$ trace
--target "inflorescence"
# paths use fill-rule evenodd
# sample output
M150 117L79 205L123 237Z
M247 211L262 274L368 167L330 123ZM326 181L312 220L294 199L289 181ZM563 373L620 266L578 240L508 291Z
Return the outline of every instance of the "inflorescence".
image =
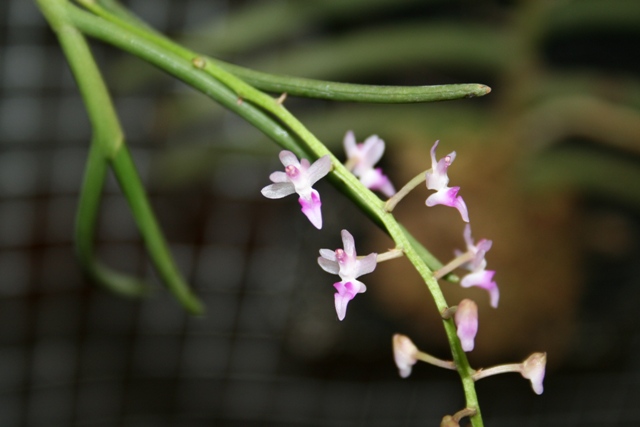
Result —
M435 152L439 142L435 142L431 149L431 168L415 177L397 192L389 179L380 168L374 168L381 158L385 150L385 142L376 135L369 136L363 143L357 143L353 132L348 131L343 142L347 158L345 167L355 175L366 188L379 192L388 197L384 208L390 213L402 199L422 182L426 183L427 189L436 191L426 199L426 206L442 205L456 208L465 224L463 235L467 251L456 250L454 259L432 274L438 280L459 267L469 272L459 281L462 287L480 287L488 292L491 306L497 309L500 295L498 285L494 280L495 270L487 270L486 253L491 249L492 240L482 239L475 243L472 238L467 206L459 193L460 187L449 187L448 169L456 158L455 150L437 161ZM283 149L279 156L285 168L284 172L273 172L269 177L272 183L262 189L262 195L275 200L297 192L302 211L316 228L322 229L322 220L320 196L311 186L330 172L332 166L330 157L326 155L311 163L306 159L299 159L292 153ZM402 250L396 249L381 254L371 253L363 257L357 257L353 236L346 230L341 231L343 247L334 250L320 249L319 265L325 271L339 276L340 281L334 283L335 308L339 321L345 320L348 304L357 294L365 292L367 288L358 278L375 270L378 262L402 256ZM447 308L441 314L445 322L453 318L462 350L467 353L474 349L474 341L479 328L477 303L470 299L463 299L458 305ZM394 359L401 377L407 379L417 361L421 361L447 369L456 369L455 362L438 359L419 350L407 336L395 334L392 341ZM475 381L488 376L506 372L518 372L525 378L530 380L535 393L542 394L546 362L546 353L534 353L522 363L502 365L474 371L471 378ZM475 408L466 408L451 416L444 416L442 425L457 425L460 418L476 414Z

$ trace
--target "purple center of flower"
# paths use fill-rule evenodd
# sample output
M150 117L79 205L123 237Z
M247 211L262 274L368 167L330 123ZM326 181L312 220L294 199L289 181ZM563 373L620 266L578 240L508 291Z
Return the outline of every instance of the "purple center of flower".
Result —
M285 171L287 175L289 178L293 178L297 176L299 174L299 170L293 165L289 165L285 167Z
M335 250L335 255L338 262L338 263L343 264L344 264L347 258L347 256L343 249L339 249L341 248Z
M450 166L451 164L451 156L447 155L444 159L447 166Z

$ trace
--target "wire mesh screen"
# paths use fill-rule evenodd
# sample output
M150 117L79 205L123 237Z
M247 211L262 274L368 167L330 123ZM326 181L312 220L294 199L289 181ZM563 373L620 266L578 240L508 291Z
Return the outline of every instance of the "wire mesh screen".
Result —
M73 252L74 218L91 131L81 99L57 43L32 1L10 0L0 4L0 302L0 426L213 426L436 426L443 414L454 412L464 404L455 374L426 368L416 371L408 381L399 379L391 357L390 338L399 325L380 311L376 302L362 298L349 314L349 322L339 323L334 313L332 289L316 264L317 248L335 246L339 230L317 235L291 203L266 201L258 192L277 165L274 147L258 149L271 155L219 151L207 178L176 186L165 180L162 153L181 143L181 138L163 128L166 100L189 92L185 87L168 79L130 91L114 91L114 99L137 165L180 268L206 305L205 317L189 317L155 278L129 209L114 179L106 187L102 204L98 248L106 263L150 280L157 288L149 298L131 301L111 295L83 278ZM640 395L640 375L635 358L640 340L637 319L584 314L575 345L576 363L549 373L543 397L534 396L519 377L496 378L478 385L487 424L493 426L624 426L640 424L634 405ZM222 23L227 12L252 2L193 0L138 1L128 3L158 30L174 33L197 24L205 16L217 15ZM336 207L325 221L341 218L341 225L367 242L371 227L343 198L329 194L326 202ZM619 279L637 300L637 291L638 219L633 210L625 215L634 224L630 256L606 270L630 272ZM220 134L258 135L229 113L221 113L193 134L196 138L214 128ZM122 56L113 50L95 43L97 58L106 65ZM622 349L611 358L603 354L619 344ZM578 362L587 353L594 359Z

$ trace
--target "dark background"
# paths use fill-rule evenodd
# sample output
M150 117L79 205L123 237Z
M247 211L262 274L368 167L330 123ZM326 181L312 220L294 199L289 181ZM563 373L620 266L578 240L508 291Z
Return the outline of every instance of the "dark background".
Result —
M302 215L293 197L273 202L259 196L270 172L279 168L277 148L244 122L178 82L109 47L94 43L139 169L178 264L208 308L205 318L188 317L155 278L125 201L113 179L104 193L98 245L100 257L113 267L144 277L158 286L152 296L140 302L111 295L82 277L73 252L73 223L90 133L85 111L57 43L32 1L8 0L0 6L0 426L430 426L465 405L456 374L418 365L409 379L399 379L391 355L391 334L405 332L425 351L447 358L441 327L429 295L404 260L384 264L364 279L370 290L352 301L344 323L335 319L332 279L316 265L317 249L338 247L342 227L354 233L359 253L381 252L392 243L327 183L320 182L326 226L318 233ZM455 149L459 154L449 174L469 205L475 238L493 238L494 247L487 257L502 290L500 309L489 309L484 293L443 284L451 303L469 295L480 303L480 333L470 362L477 367L522 360L533 351L549 351L549 365L543 396L535 396L526 381L514 374L483 380L477 387L487 426L630 426L640 421L636 408L640 395L638 298L640 282L640 113L640 7L632 1L525 2L511 1L289 1L137 0L126 3L152 25L200 51L262 70L343 81L384 84L437 84L471 82L488 84L494 91L484 98L433 104L386 106L290 99L285 104L340 157L342 135L352 128L360 141L375 132L388 142L383 166L397 186L429 166L428 149L440 138L439 156ZM442 261L463 245L459 218L445 207L425 208L423 188L398 207L398 216Z

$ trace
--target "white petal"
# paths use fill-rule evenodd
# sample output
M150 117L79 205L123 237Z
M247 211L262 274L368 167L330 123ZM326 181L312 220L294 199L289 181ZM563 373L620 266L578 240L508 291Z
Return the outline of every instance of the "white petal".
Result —
M355 257L356 255L354 239L352 235L346 230L342 230L341 235L343 243L343 248L348 257Z
M377 253L372 253L357 261L358 265L356 275L356 277L373 272L377 265Z
M327 259L331 261L336 261L335 252L335 251L328 249L320 249L320 251L319 252L322 257Z
M277 183L271 184L263 188L260 192L266 197L272 199L277 199L285 197L291 194L295 193L295 189L292 183L287 182L285 183Z
M293 165L299 168L300 164L296 156L291 152L286 150L282 150L279 154L279 156L280 160L285 167L290 166L288 165Z
M363 149L364 153L364 158L362 161L371 167L373 167L381 158L385 150L385 142L376 135L373 135L365 140Z
M325 155L314 162L309 168L307 172L309 186L311 186L320 179L328 174L332 167L331 159L330 159L329 155Z
M436 154L435 154L437 146L438 146L439 140L437 140L432 147L430 151L432 163L432 172L435 172L436 164L437 166Z
M348 158L351 158L357 155L358 150L354 133L352 131L348 131L345 135L343 142L344 148Z
M463 236L467 246L467 249L470 250L474 248L474 244L473 239L471 233L471 229L470 224L466 224L463 234Z
M329 260L323 257L318 257L318 263L323 270L331 274L335 274L337 275L339 271L339 266L337 262Z
M289 181L286 173L281 171L277 171L270 174L269 178L272 182L277 183L287 182Z

